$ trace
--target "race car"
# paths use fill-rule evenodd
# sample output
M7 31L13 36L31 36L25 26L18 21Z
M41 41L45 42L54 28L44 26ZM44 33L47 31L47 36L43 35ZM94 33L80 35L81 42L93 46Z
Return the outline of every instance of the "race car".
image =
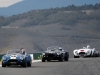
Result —
M14 65L19 65L20 66L27 67L27 66L31 67L32 62L31 57L30 55L26 53L26 50L23 54L22 51L19 49L15 49L11 50L8 50L6 54L6 56L5 54L2 58L2 67L4 67Z
M45 50L42 54L42 62L45 62L46 60L49 61L54 60L65 61L63 60L68 61L69 57L69 52L64 50L62 47L56 46L50 46L52 47L48 47L46 52Z
M74 58L85 57L99 57L100 53L99 55L99 51L98 51L94 48L90 48L90 46L88 44L87 47L84 47L80 49L76 49L73 51L74 57Z

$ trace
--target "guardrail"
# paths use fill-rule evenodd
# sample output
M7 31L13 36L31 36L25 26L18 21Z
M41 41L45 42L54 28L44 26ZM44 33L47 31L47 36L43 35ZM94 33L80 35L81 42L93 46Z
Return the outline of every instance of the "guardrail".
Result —
M35 61L36 60L41 59L42 55L42 53L33 53L33 57Z
M33 60L37 60L41 59L42 55L42 53L28 53L31 55L32 59ZM1 60L3 55L6 55L4 54L0 54L0 62Z

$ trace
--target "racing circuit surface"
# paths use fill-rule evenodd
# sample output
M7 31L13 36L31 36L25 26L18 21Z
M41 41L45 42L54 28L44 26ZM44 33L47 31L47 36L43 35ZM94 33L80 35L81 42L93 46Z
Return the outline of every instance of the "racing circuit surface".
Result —
M95 58L69 58L69 61L67 62L63 61L65 62L50 61L52 62L40 62L34 63L33 62L32 67L22 68L24 67L14 66L4 68L0 67L0 75L99 75L100 73L100 58L98 57Z

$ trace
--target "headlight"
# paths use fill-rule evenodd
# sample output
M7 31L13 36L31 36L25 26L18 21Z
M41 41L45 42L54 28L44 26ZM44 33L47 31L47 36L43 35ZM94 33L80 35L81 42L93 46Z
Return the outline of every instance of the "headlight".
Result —
M21 57L20 56L20 60L23 60L25 58Z
M77 51L74 52L77 53Z
M45 53L42 53L42 55L45 55Z
M4 57L1 59L5 61L6 59L6 57Z

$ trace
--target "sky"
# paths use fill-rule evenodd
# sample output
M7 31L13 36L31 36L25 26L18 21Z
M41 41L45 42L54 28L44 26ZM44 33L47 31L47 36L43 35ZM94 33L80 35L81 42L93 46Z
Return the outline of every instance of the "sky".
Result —
M0 7L8 7L16 3L23 1L24 0L0 0Z

